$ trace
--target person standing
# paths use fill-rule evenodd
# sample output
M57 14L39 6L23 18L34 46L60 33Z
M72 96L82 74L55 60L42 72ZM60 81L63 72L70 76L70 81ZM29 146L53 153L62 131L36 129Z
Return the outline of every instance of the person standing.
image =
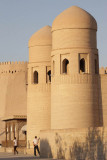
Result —
M17 140L15 136L13 141L14 149L14 154L16 154L17 153L18 155L17 146Z
M34 154L36 157L36 150L37 150L39 155L40 155L39 146L38 148L39 139L41 138L37 139L37 137L36 135L33 141L34 150Z

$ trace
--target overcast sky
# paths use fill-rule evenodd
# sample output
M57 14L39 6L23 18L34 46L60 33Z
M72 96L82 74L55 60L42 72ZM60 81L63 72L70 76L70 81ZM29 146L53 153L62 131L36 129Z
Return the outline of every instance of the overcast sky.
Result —
M62 12L64 10L72 6L72 5L76 5L84 9L94 16L96 20L98 25L97 40L98 44L97 47L99 50L100 67L102 66L106 67L107 65L107 0L0 0L0 62L9 61L28 61L28 41L32 34L41 28L47 25L52 25L52 23L56 16Z

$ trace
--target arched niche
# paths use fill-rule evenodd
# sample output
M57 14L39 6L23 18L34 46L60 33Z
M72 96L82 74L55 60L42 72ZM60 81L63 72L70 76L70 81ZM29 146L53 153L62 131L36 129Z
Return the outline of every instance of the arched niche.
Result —
M80 61L80 73L83 72L85 72L85 59L83 57Z
M36 71L35 70L33 76L34 74L34 84L38 84L38 72Z
M68 74L69 70L69 63L68 59L64 59L62 62L62 73Z
M47 74L48 76L48 82L51 82L51 70L49 70Z

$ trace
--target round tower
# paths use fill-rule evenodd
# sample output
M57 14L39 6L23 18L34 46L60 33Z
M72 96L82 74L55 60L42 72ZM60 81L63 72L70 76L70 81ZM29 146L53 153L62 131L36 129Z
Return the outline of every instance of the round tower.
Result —
M27 108L27 128L28 132L27 134L27 138L28 148L30 144L32 147L32 140L34 139L35 135L39 136L40 129L41 130L50 129L50 102L50 92L51 72L51 60L50 62L51 56L51 40L52 42L51 33L51 27L49 26L45 26L35 33L32 36L29 41L29 55L28 74L28 81Z
M54 19L52 26L52 42L51 63L52 71L51 94L51 128L54 129L77 128L87 127L94 126L101 126L101 120L99 114L98 90L98 79L99 69L98 52L97 48L96 39L97 24L94 18L87 12L79 7L73 6L64 11Z

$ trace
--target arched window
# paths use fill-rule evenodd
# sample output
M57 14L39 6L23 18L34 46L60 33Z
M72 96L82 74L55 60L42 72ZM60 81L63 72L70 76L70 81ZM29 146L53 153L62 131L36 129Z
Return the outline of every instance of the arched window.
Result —
M51 82L51 70L49 70L47 74L48 74L48 81Z
M83 57L80 61L80 72L85 72L85 59Z
M99 73L97 71L97 60L95 58L95 74Z
M34 84L38 84L38 72L36 71L34 71Z
M69 67L69 61L66 59L64 59L62 63L62 73L66 73L67 74L69 69L68 65Z

